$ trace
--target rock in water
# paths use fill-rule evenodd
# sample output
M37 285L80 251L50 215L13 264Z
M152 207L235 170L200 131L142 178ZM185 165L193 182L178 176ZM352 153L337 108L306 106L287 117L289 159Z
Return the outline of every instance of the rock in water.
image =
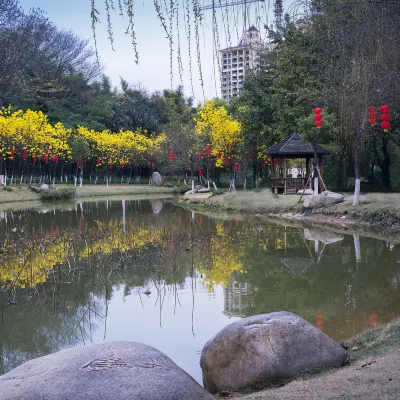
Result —
M241 319L227 326L206 343L202 351L200 363L203 373L203 383L205 388L213 394L223 391L229 391L252 386L261 382L272 382L280 378L290 378L302 371L310 370L319 367L340 367L344 362L347 355L346 351L338 344L311 324L299 316L288 312L276 312Z
M143 344L132 342L115 342L81 347L63 351L29 361L4 375L0 377L0 400L7 400L57 400L71 399L78 400L120 400L124 399L159 400L178 400L213 399L197 382L165 355L154 348Z
M162 186L163 183L163 179L160 173L158 172L153 172L151 176L151 184L157 186Z
M307 196L304 201L304 208L313 209L325 207L333 205L344 201L344 196L340 194L332 192L327 191L323 191L320 195Z

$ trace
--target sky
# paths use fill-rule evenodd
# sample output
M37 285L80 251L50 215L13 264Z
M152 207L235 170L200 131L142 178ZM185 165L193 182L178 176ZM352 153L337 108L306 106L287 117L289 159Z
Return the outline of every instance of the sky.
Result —
M97 46L102 64L105 68L104 73L111 77L114 86L119 86L121 76L132 85L139 84L151 91L160 91L171 87L170 60L169 42L156 14L153 0L135 0L135 17L134 21L139 53L139 65L136 65L134 52L130 37L126 36L127 18L123 18L113 12L114 52L108 38L104 0L96 0L100 23L96 26ZM192 42L192 74L189 73L189 61L186 26L182 17L179 26L183 71L182 82L187 96L192 95L192 87L196 104L220 95L218 66L216 60L212 24L212 11L204 11L205 16L200 33L200 45L201 63L204 86L204 95L201 87L194 38ZM61 29L71 30L83 38L89 39L94 48L90 14L90 0L71 0L67 1L47 0L20 0L21 7L26 11L32 8L39 8L45 12L49 19ZM270 24L272 0L267 0L247 6L246 23L244 23L244 6L230 7L224 19L220 11L217 15L220 48L227 48L229 44L236 45L245 29L252 25L260 29L261 35L265 36L264 22ZM181 83L177 63L177 37L175 32L172 87L176 88ZM183 0L181 0L179 13L184 14ZM203 5L211 4L212 0L200 0ZM227 25L229 25L231 34L227 35ZM192 26L192 38L194 37L194 30ZM226 38L231 36L231 42Z

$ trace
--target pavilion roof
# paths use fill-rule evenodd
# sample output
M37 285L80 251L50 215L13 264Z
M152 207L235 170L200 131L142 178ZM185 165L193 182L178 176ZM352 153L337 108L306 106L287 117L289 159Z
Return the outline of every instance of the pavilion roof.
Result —
M314 155L314 151L312 145L308 142L298 133L294 133L266 150L265 153L272 156L277 156L284 155L301 158L301 157L308 156L312 157ZM317 155L328 155L332 153L329 150L317 144Z

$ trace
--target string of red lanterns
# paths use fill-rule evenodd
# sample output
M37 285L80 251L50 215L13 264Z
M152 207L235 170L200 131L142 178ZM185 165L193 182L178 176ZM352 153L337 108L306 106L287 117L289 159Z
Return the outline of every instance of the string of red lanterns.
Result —
M388 132L389 129L391 125L389 121L390 121L390 116L389 111L390 113L390 108L388 105L384 105L380 107L380 114L381 112L380 119L382 122L381 121L381 126L384 131L384 132Z
M322 118L323 119L322 113L322 109L318 107L314 109L314 124L317 128L321 128L323 124Z
M369 107L368 108L368 121L371 126L374 126L376 123L376 119L377 113L376 115L376 110L375 106L371 106Z

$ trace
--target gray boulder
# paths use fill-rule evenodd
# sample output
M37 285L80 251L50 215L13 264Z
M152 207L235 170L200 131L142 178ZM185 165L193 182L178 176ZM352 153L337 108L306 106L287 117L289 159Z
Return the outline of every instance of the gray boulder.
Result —
M328 244L344 240L344 236L335 232L327 230L323 230L316 228L305 228L304 231L304 235L305 239L314 241L318 240L325 244Z
M251 386L261 382L272 382L280 378L290 378L302 371L310 370L321 367L340 367L344 362L347 355L346 351L338 344L311 324L299 316L288 312L277 312L245 318L227 326L206 343L202 351L200 363L203 373L203 383L205 388L213 394L223 391L229 391Z
M197 193L197 191L195 188L194 193L192 192L194 191L190 190L184 193L184 196L190 196L194 194L195 193Z
M158 186L162 186L163 184L163 179L160 173L158 172L153 172L150 179L152 185Z
M336 193L328 191L324 191L319 195L307 196L304 201L304 207L309 209L313 209L325 207L333 205L344 201L344 196L341 194Z
M31 190L36 192L39 193L46 190L56 189L57 188L53 185L41 184L38 186L34 186L30 187Z
M302 189L298 191L297 194L300 195L314 195L314 191L311 189Z
M157 200L151 200L151 204L152 210L154 214L159 214L163 208L164 206L164 200L160 199L155 199Z
M210 193L210 190L208 188L204 188L204 187L200 189L199 188L198 193Z
M143 344L132 342L115 342L81 347L63 351L29 361L6 374L0 377L0 400L7 400L64 400L68 399L105 400L139 399L144 400L176 400L213 399L197 382L165 355L154 348Z

